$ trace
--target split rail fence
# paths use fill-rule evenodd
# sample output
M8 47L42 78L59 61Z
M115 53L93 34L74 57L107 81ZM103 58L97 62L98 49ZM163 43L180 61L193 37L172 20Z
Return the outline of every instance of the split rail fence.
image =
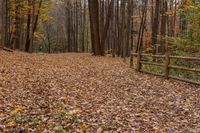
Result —
M193 61L200 62L200 58L194 57L190 57L176 56L172 56L167 53L164 55L157 55L147 54L143 54L139 52L137 53L132 53L131 55L130 62L130 66L132 69L133 65L134 57L137 57L136 69L137 71L146 73L151 74L158 76L161 76L167 79L171 78L172 79L180 80L186 82L198 85L200 85L200 82L191 80L185 78L181 78L177 76L173 76L170 74L170 70L173 69L181 70L191 72L200 73L200 69L186 67L175 65L171 65L170 60L175 59L180 60ZM156 73L145 70L142 69L142 65L147 65L158 66L162 68L163 72L163 74ZM152 62L144 61L142 57L151 57L155 59L164 59L164 63L158 63L154 61L155 62Z

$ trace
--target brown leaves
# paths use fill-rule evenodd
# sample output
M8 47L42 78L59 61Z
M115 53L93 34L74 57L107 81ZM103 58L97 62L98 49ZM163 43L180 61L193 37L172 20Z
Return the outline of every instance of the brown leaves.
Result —
M109 57L94 57L87 54L54 54L50 55L46 54L40 55L15 52L11 54L0 50L0 132L18 131L23 130L30 132L91 132L144 132L199 132L200 114L199 95L200 97L200 87L187 84L182 82L167 80L153 76L138 73L131 69L120 60Z
M0 88L4 87L3 86L0 82Z

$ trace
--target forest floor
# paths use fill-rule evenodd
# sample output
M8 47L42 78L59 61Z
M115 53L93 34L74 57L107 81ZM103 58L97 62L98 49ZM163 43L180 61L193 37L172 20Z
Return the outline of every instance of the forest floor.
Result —
M120 132L126 133L137 132L176 132L195 133L200 132L200 86L191 85L183 82L172 80L165 80L159 77L139 73L130 68L119 59L110 57L95 57L88 54L77 54L73 53L67 54L29 54L17 52L9 53L0 50L0 132L72 132L84 132L99 133L103 132L107 133L111 132L115 133Z

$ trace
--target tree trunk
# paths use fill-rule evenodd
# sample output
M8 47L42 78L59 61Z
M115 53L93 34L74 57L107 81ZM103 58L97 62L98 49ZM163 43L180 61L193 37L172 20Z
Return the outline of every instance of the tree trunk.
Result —
M156 49L157 39L159 27L159 21L160 7L160 0L156 0L156 5L154 13L154 19L152 29L152 43L154 50L153 49L153 54L156 54Z
M99 7L98 0L90 0L88 1L89 3L90 22L91 30L92 45L94 48L94 55L102 55L102 56L104 55L101 50L102 49L101 47L100 40L99 25Z

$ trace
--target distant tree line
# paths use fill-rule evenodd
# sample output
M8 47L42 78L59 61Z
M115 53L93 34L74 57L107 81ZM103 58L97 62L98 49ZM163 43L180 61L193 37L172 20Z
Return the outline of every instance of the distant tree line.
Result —
M183 53L199 53L200 35L199 29L200 15L200 2L192 0L119 0L56 0L52 1L44 0L0 0L1 6L0 15L1 13L0 25L1 45L14 49L19 49L27 52L36 51L41 47L43 52L53 53L56 52L91 52L95 55L100 55L111 54L114 56L120 56L124 58L130 55L131 51L138 52L143 51L155 54L162 54L168 51L172 51L176 54ZM184 50L185 46L189 49Z

